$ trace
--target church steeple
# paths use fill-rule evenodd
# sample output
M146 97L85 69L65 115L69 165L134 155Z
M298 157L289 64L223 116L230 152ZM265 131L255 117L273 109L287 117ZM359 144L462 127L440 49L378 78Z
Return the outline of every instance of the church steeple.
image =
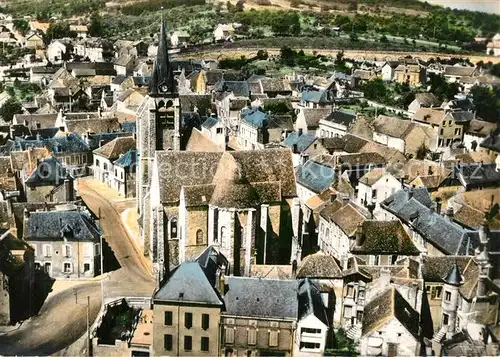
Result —
M177 95L177 90L173 72L169 58L168 51L167 35L165 23L162 17L157 56L149 86L149 95L153 97L167 95Z

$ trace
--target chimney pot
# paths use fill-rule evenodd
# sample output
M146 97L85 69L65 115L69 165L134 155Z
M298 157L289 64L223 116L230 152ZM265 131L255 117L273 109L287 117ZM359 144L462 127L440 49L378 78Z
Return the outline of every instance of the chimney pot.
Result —
M358 247L362 246L363 242L363 231L362 224L359 224L357 227L355 235L356 245Z

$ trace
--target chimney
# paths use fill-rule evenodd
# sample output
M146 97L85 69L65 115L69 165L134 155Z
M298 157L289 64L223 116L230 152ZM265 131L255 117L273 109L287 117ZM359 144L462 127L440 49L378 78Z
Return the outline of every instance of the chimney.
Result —
M219 284L218 287L219 293L223 296L225 293L225 273L224 269L221 269L220 275L218 283Z
M69 202L74 201L74 182L72 177L68 174L65 179L64 181L65 197L66 201Z
M25 219L29 219L30 215L30 213L25 207L24 212L24 217Z
M294 154L297 154L298 152L298 148L297 144L293 144L293 150L292 150Z
M479 275L478 281L477 284L477 293L476 291L477 297L485 297L487 293L488 289L487 288L487 284L488 276L482 270Z
M299 137L302 136L303 132L303 130L304 129L300 128L298 130L298 135Z
M441 214L441 206L442 208L441 198L437 197L436 200L436 212L437 214Z
M336 192L332 191L330 193L330 202L334 202L336 200L337 196Z
M448 219L448 220L452 221L453 219L454 212L453 207L449 206L448 206L446 210L445 214Z
M297 270L297 266L298 264L296 259L295 258L292 262L292 277L296 277Z
M357 247L363 246L362 245L364 241L362 224L358 224L355 235L355 242Z

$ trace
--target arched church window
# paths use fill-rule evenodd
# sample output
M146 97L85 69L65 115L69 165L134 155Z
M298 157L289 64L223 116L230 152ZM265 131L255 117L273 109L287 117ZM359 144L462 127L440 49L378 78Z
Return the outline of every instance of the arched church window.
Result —
M161 108L165 106L165 103L162 99L158 104L158 108Z
M220 230L220 242L218 243L222 244L225 240L226 231L226 227L224 226L222 226Z
M170 100L168 100L166 104L166 108L169 108L173 106L173 102Z
M198 231L197 229L196 236L196 244L203 244L203 232L200 228Z
M177 224L177 217L176 219L175 217L171 219L170 224L170 238L173 239L178 237Z

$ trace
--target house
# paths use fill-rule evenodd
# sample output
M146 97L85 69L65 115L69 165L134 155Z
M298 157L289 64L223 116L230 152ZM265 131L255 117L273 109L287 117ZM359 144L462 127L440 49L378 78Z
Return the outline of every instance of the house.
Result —
M31 49L41 49L45 48L45 44L43 38L43 37L36 33L33 33L27 36L26 36L24 44L25 47Z
M70 31L75 32L78 38L82 39L87 38L88 32L88 27L85 25L70 25Z
M463 140L464 146L470 151L475 151L480 149L479 144L485 140L488 136L496 131L498 124L476 119L472 119L468 124L465 129Z
M223 278L225 271L217 266L217 262L209 256L205 264L201 259L201 264L197 261L183 263L176 268L163 286L153 295L153 349L154 355L199 355L205 353L212 355L219 355L221 334L221 314L224 303L218 290L219 282L215 279L218 271ZM214 252L217 258L217 252L212 248L208 248L210 252Z
M113 57L113 49L112 45L101 38L95 37L86 37L81 39L76 43L75 48L75 54L86 60L90 62L103 62L107 59Z
M383 220L383 213L380 208L379 204L384 200L402 188L400 180L383 168L376 168L366 173L359 181L357 188L357 198L356 203L360 206L373 204L373 214L378 219Z
M219 146L223 151L226 146L227 135L226 137L226 129L221 120L220 120L214 115L212 115L203 122L201 126L201 133L206 136Z
M114 187L118 190L119 194L125 197L135 197L136 185L136 171L138 159L138 153L136 149L131 149L122 155L116 160L113 162L114 172Z
M72 40L68 38L63 38L65 39L60 39L52 40L47 47L47 59L52 63L59 63L70 58L73 52L73 47Z
M419 65L405 64L400 64L394 71L394 81L402 84L407 83L412 86L418 86L426 82L426 69Z
M56 67L31 67L30 70L30 77L29 79L30 83L35 83L40 85L44 87L45 86L50 82L57 71L59 69Z
M69 175L67 175L59 160L53 157L48 157L40 162L35 170L28 173L28 176L24 182L25 194L27 202L72 202L76 196L74 186L74 178Z
M433 129L421 124L407 120L383 115L379 115L372 123L373 131L373 140L376 142L398 150L408 155L415 155L420 147L423 145L430 150L434 150L437 146L437 135Z
M447 82L454 83L460 82L465 79L469 79L475 76L477 76L479 71L477 67L468 67L456 65L452 66L444 66L444 76Z
M27 319L35 312L35 305L34 301L35 287L34 252L30 245L24 241L15 237L10 230L4 228L0 228L0 326L15 324Z
M101 252L100 243L101 233L87 210L56 210L54 211L41 211L33 212L25 211L23 235L23 239L34 249L35 263L35 270L41 270L54 279L86 279L98 275L100 271L100 265L99 261Z
M387 211L387 217L384 219L399 219L411 235L414 243L421 251L426 251L428 256L459 255L470 255L479 244L479 240L477 232L471 231L464 229L452 220L453 211L447 210L445 216L440 215L440 210L431 209L434 205L426 188L399 189L396 193L380 203L381 208Z
M443 187L461 187L461 190L468 191L477 189L481 190L485 188L493 187L497 187L500 179L500 172L498 171L495 163L486 164L481 162L477 163L463 164L459 163L454 165L450 172L441 185Z
M395 73L395 69L399 66L399 61L388 61L382 66L381 71L381 75L383 80L386 81L392 81L394 78Z
M93 151L93 164L92 169L94 177L108 186L113 188L120 192L123 192L123 183L125 177L122 169L118 174L118 168L115 168L113 163L132 150L135 150L136 143L133 136L127 136L123 137L118 137L104 145Z
M426 92L421 92L423 93L419 93L415 94L415 99L409 104L408 108L408 112L413 115L414 115L416 111L422 108L428 108L439 107L442 103L436 98L434 94Z
M190 35L185 31L182 30L178 31L174 31L171 36L170 39L171 43L174 48L181 47L186 47L188 44L190 37Z
M302 202L305 202L312 197L323 192L329 188L334 182L336 172L330 165L326 165L315 161L316 160L309 160L298 166L296 171L297 191L298 196Z
M357 117L356 113L350 110L342 109L337 109L333 111L325 118L320 119L319 123L319 127L317 133L320 138L325 138L342 137L347 134L348 129L349 129L356 119Z
M487 55L500 56L500 35L498 32L492 39L491 41L487 43L487 47L486 52Z
M453 110L449 110L441 108L422 108L417 110L414 116L414 121L431 126L438 131L438 150L458 144L463 141L464 131L466 127L474 117L474 113L470 111L466 111L459 109Z
M500 131L496 130L496 131L489 134L485 139L481 141L480 146L480 147L488 152L493 154L500 155Z
M318 154L326 154L327 150L323 147L321 142L314 134L308 133L303 133L300 128L299 131L290 133L281 144L282 147L286 147L292 149L294 167L305 163L309 158Z
M117 75L129 76L131 75L133 70L136 66L137 65L137 61L136 57L133 56L128 54L124 54L114 60L114 68L116 72Z
M213 32L213 36L215 41L231 41L234 35L235 31L233 24L218 24L216 28L215 28Z
M353 85L355 88L360 86L360 85L369 81L377 78L377 75L373 70L357 69L353 71L352 75Z
M305 108L297 108L297 117L296 121L294 125L294 130L297 131L300 129L305 133L311 132L316 134L319 127L320 120L325 118L332 112L332 108L319 108L315 109Z
M285 132L293 130L292 118L288 115L275 115L263 112L260 108L248 108L242 110L241 119L238 131L238 145L241 149L246 150L264 149L267 144L281 142Z
M331 92L326 90L310 90L306 90L302 92L300 96L301 98L300 103L302 107L309 108L326 108L334 106L334 98Z
M365 304L362 327L362 335L360 341L360 346L361 354L367 356L375 356L379 355L394 356L410 356L421 355L420 328L420 314L406 300L398 291L395 287L391 287L384 292Z

